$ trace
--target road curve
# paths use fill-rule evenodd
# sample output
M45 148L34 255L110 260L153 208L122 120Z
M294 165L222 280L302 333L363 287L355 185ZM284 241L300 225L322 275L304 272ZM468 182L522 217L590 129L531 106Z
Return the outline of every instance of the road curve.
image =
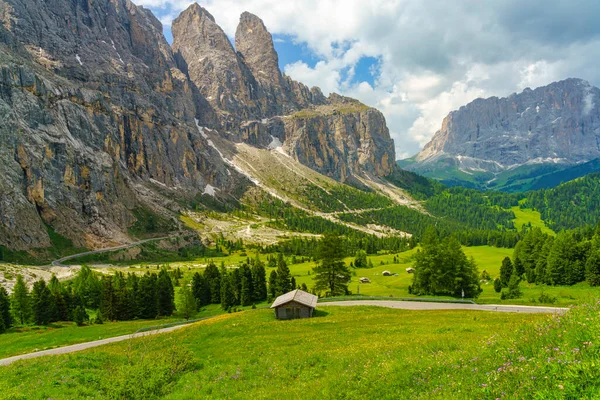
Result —
M171 327L120 336L72 345L36 352L0 359L0 366L6 366L16 361L21 360L35 358L50 355L58 355L76 352L103 345L135 338L170 332L191 325L189 324L184 324Z
M484 311L503 312L526 313L565 313L569 308L508 305L475 304L430 302L408 301L376 300L357 300L355 301L337 301L318 303L316 307L331 306L375 306L398 309L413 310L467 310Z
M51 266L68 267L68 265L61 264L63 262L78 257L109 252L126 249L140 245L149 242L162 240L176 237L180 236L183 237L192 235L195 233L188 233L190 234L177 235L173 235L155 238L151 238L132 243L112 247L89 251L81 253L71 255L55 260L51 262Z

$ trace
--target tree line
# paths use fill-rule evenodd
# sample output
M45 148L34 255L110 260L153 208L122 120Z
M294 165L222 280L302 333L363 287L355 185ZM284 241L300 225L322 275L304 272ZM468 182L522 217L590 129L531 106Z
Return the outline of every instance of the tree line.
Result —
M181 270L169 271L163 267L158 274L148 272L140 277L132 273L125 275L119 271L113 276L105 275L100 278L88 267L84 265L73 280L61 283L54 275L47 284L43 279L36 281L30 291L21 275L18 275L12 295L8 296L6 290L0 289L0 314L5 316L0 323L4 331L15 323L23 325L31 323L42 325L60 321L73 321L80 325L89 320L88 309L97 310L95 322L100 324L104 320L119 321L137 319L151 319L161 316L171 316L175 310L174 282L182 277Z
M526 280L526 282L553 286L560 285L572 285L584 281L593 286L600 286L600 225L595 229L589 226L571 231L562 231L555 236L545 234L538 228L531 229L515 247L512 259L508 257L503 260L496 288L509 288L511 280L516 281Z

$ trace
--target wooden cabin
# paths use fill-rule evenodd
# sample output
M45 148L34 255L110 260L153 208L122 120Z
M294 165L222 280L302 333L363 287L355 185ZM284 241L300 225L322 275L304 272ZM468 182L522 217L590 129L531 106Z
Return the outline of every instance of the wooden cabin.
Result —
M285 319L308 318L312 317L315 308L319 297L298 289L279 296L276 299L270 308L274 309L276 319Z

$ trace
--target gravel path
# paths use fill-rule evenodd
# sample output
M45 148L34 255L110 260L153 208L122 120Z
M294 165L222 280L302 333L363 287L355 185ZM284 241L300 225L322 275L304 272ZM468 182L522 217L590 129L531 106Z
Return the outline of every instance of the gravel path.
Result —
M330 306L377 306L389 308L412 310L469 310L486 311L505 312L528 313L565 313L569 308L508 305L473 304L455 303L420 302L416 301L399 301L377 300L357 300L355 301L339 301L318 303L317 307Z
M109 338L83 343L61 347L53 349L15 356L3 359L0 359L0 366L5 366L19 360L34 358L50 355L57 355L71 353L84 350L91 348L135 338L170 332L187 326L190 324L184 324L171 327L154 330Z

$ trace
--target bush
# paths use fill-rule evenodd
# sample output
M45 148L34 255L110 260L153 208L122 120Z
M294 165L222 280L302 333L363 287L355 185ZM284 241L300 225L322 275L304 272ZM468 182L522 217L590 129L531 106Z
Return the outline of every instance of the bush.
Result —
M500 293L502 289L502 283L499 277L494 280L494 288L495 292Z
M553 304L557 302L557 298L548 295L543 292L542 293L538 299L539 304L540 303L547 304Z

